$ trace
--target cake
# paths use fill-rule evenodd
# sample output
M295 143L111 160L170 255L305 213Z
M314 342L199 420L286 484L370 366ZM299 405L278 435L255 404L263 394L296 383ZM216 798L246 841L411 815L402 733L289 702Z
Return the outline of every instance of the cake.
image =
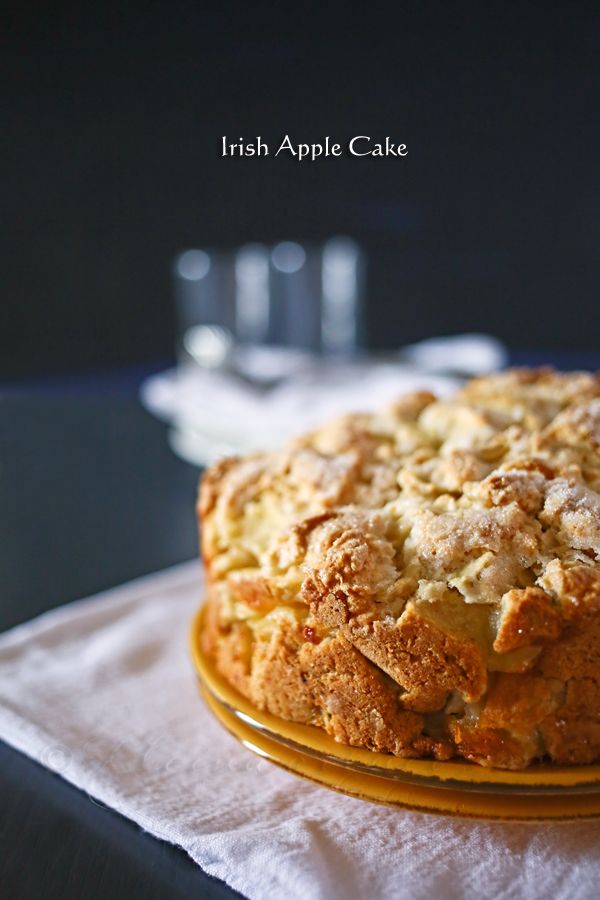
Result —
M410 394L378 413L345 416L289 443L282 451L221 460L202 477L199 505L207 597L203 644L219 673L258 708L285 719L320 727L337 741L401 757L462 758L484 766L519 769L536 762L564 765L593 763L600 759L600 375L517 369L473 380L448 400L423 392Z

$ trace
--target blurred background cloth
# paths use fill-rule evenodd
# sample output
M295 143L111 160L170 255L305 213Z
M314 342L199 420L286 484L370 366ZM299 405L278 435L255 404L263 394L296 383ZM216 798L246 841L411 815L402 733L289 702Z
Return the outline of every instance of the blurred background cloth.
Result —
M540 7L471 8L422 3L395 8L393 16L340 4L301 5L176 2L96 8L69 2L51 8L25 3L12 6L2 33L7 96L2 127L5 238L1 250L0 363L4 377L87 371L171 360L175 333L169 268L176 252L191 246L235 246L247 241L320 240L339 232L357 238L370 260L365 335L372 348L394 348L431 335L486 330L515 348L595 350L598 342L600 266L600 122L597 112L600 96L600 17L593 5L560 3ZM332 158L300 163L286 157L224 159L219 156L221 136L278 142L288 132L293 141L347 140L357 133L408 144L407 159Z
M221 456L279 448L286 440L318 426L343 413L382 411L402 394L419 390L430 391L440 397L449 395L460 387L466 377L487 374L502 368L508 361L506 350L500 342L486 335L460 335L450 338L432 338L407 347L394 354L345 357L288 356L289 376L278 379L268 390L257 379L262 364L267 374L273 369L268 347L241 349L245 357L254 356L253 379L242 377L233 368L214 369L188 364L151 376L141 386L141 399L147 409L170 424L169 441L176 453L188 462L199 465L209 465Z

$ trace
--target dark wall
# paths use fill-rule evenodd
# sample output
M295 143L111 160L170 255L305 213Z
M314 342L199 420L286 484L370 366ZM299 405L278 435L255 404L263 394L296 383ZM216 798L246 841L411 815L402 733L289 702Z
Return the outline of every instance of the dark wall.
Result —
M600 230L600 13L589 13L584 4L497 4L495 12L485 5L397 3L386 16L376 4L353 13L349 6L279 5L165 2L90 12L85 3L31 10L16 4L2 42L10 99L3 134L6 238L3 242L0 332L3 372L16 374L85 369L166 358L174 340L168 266L175 251L188 246L284 238L318 239L339 231L363 240L370 256L369 331L374 345L392 345L433 333L473 329L491 330L516 347L599 348ZM289 159L220 159L219 137L261 136L273 143L287 132L298 142L365 134L407 143L407 159L329 159L300 164Z

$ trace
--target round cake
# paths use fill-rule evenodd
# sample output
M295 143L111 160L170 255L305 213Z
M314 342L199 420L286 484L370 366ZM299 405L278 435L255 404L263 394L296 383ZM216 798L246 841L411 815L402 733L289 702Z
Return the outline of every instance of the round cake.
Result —
M321 727L337 741L403 757L465 758L481 765L517 769L536 761L583 765L600 760L600 375L542 370L511 370L472 381L451 399L439 400L427 392L410 394L380 413L346 416L292 442L280 452L224 459L208 471L202 480L199 505L208 602L203 641L218 671L257 707L289 720Z

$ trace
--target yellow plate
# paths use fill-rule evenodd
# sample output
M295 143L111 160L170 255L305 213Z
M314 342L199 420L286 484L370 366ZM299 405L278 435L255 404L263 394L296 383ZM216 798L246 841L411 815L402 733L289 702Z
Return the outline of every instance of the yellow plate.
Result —
M217 672L211 660L202 652L200 639L204 616L201 609L193 623L191 634L191 651L206 703L223 725L249 749L290 771L330 788L370 801L423 812L477 818L528 821L570 821L600 817L600 766L557 767L539 765L520 771L489 769L465 762L404 759L338 743L319 728L290 722L257 709Z

